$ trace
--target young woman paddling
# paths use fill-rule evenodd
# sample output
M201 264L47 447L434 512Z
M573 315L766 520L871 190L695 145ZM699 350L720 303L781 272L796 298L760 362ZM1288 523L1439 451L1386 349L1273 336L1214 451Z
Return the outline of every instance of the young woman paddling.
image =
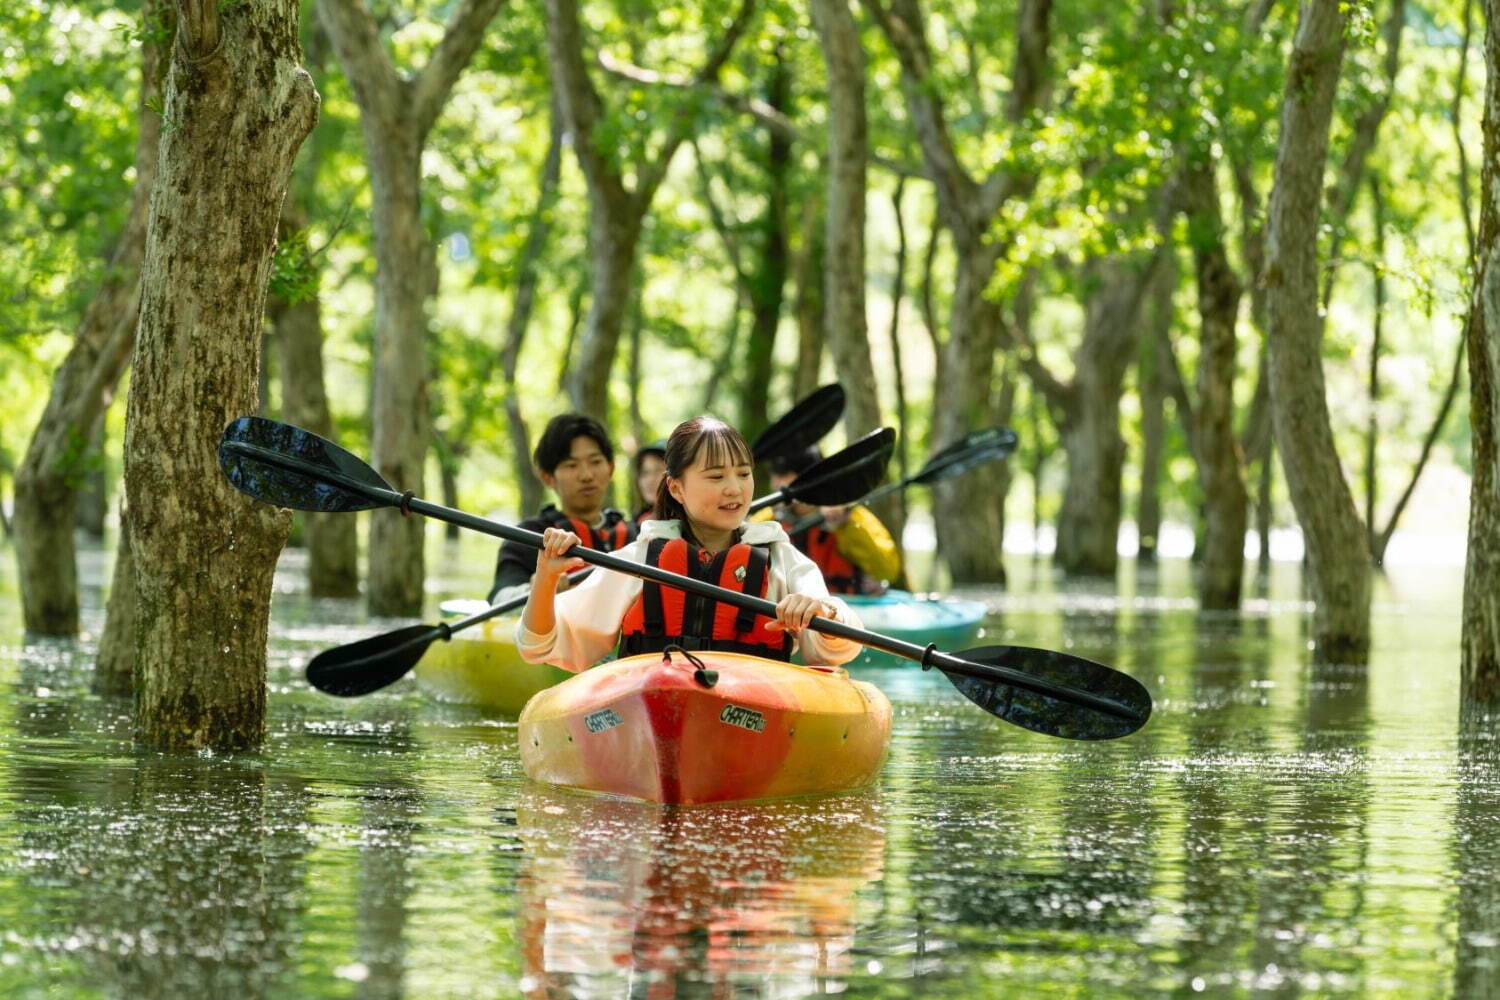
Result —
M859 626L859 621L842 601L830 596L818 567L792 546L782 526L774 521L745 523L753 492L753 459L748 445L735 430L715 418L702 416L678 425L666 445L666 471L658 491L654 519L646 521L637 540L616 553L621 557L682 573L775 602L778 612L774 620L620 573L596 572L577 588L557 596L557 581L581 562L567 553L580 540L573 532L549 527L517 635L518 652L529 662L547 662L572 671L587 669L618 646L622 655L659 651L671 643L690 650L737 651L786 661L796 645L805 664L842 664L860 651L858 643L805 629L815 615Z

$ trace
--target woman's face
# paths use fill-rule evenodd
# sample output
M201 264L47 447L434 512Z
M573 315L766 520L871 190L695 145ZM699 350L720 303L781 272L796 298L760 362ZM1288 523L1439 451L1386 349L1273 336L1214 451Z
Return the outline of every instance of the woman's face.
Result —
M638 464L637 485L643 502L648 505L656 503L660 482L665 472L666 467L664 457L654 451L641 457Z
M738 463L731 459L721 459L722 464L709 465L708 449L704 447L680 478L667 478L671 495L683 506L692 522L713 530L731 532L739 528L746 518L753 495L753 469L749 463Z

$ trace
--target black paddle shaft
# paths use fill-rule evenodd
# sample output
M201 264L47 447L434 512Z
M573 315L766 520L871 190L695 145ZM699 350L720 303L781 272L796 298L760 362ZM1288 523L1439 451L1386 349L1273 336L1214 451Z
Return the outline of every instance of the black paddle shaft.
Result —
M1113 700L1080 689L1055 684L1008 667L976 663L937 650L933 645L924 647L817 616L807 626L823 634L844 638L920 663L924 669L936 667L945 672L1003 684L1077 704L1130 722L1141 719L1138 712ZM543 547L543 534L483 518L389 489L373 486L322 465L243 441L226 443L226 447L262 463L280 467L321 480L364 497L378 504L396 507L405 514L416 513L538 549ZM646 579L775 619L777 607L772 602L577 545L570 552L585 563Z

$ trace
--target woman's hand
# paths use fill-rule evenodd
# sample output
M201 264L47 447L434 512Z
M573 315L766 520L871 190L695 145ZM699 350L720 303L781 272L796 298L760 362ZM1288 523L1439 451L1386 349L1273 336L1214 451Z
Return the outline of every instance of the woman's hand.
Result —
M784 631L797 632L806 627L815 616L837 621L837 607L830 602L803 594L788 594L776 604L777 620L768 624L768 628L774 631Z
M582 559L566 554L572 547L581 543L581 539L572 531L549 527L543 533L544 545L539 553L533 587L542 586L554 587L567 572L585 565Z

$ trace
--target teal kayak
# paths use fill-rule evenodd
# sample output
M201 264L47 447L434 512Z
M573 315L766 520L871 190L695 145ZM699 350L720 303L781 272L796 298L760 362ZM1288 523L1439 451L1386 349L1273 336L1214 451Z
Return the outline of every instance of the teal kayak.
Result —
M981 602L949 597L924 597L901 590L890 590L879 596L841 595L859 617L866 629L920 645L935 644L941 651L954 652L974 646L986 611L986 606ZM867 648L859 657L844 666L851 668L868 665L889 665L899 658Z

